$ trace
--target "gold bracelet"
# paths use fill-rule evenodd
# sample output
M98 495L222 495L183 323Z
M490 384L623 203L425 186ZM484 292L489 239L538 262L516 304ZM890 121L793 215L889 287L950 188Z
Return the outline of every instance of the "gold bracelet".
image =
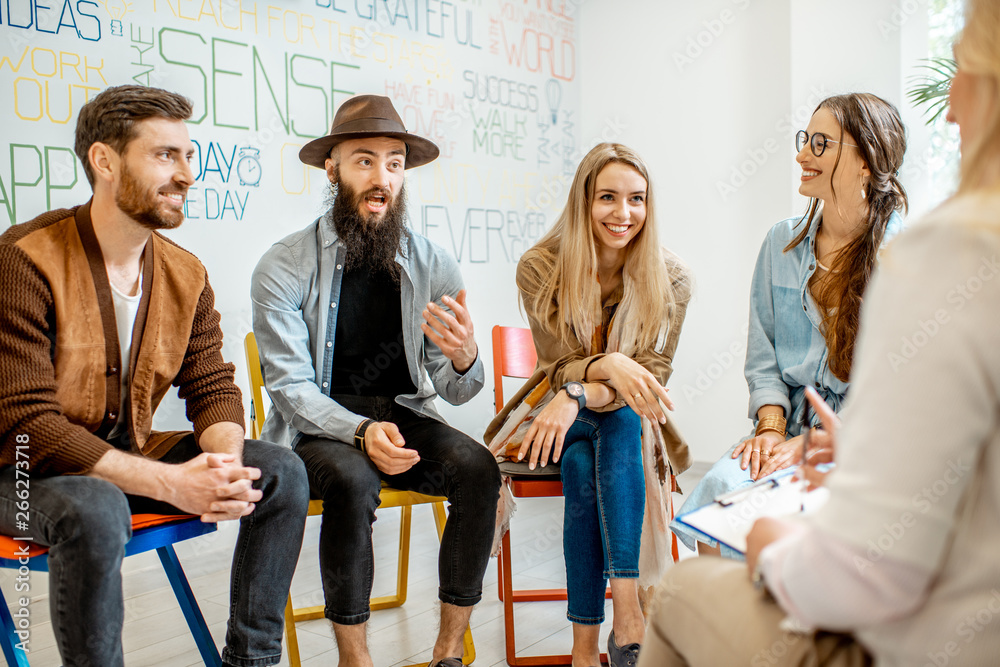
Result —
M759 420L755 433L758 436L766 431L774 431L785 437L786 431L786 422L785 418L777 415L768 415Z

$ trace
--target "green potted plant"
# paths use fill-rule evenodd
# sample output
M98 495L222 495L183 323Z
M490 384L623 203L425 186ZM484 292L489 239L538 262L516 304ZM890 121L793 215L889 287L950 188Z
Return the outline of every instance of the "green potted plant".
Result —
M951 58L933 58L924 60L925 64L918 66L925 72L909 77L913 84L907 92L907 96L915 107L926 106L925 115L929 115L926 125L932 125L947 108L951 82L957 71L957 62Z

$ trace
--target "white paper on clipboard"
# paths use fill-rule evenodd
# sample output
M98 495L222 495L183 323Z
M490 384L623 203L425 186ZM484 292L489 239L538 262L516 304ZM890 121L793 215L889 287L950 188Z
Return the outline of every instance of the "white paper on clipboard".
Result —
M676 517L679 522L742 553L746 553L747 545L746 538L756 520L763 517L787 516L803 512L807 514L823 505L828 497L830 491L821 487L809 493L805 492L806 480L792 480L794 468L790 468L782 475L757 483L749 487L718 496L713 503Z

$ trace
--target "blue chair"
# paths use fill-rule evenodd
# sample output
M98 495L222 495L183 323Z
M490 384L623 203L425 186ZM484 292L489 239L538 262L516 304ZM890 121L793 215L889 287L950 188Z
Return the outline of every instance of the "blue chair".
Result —
M205 664L211 667L221 667L221 658L173 547L174 543L215 531L218 527L213 523L203 523L198 519L189 515L134 514L132 518L133 536L124 549L126 557L155 549L160 559ZM0 534L0 567L18 569L24 567L31 571L48 572L47 548ZM11 614L6 601L0 591L0 647L10 667L29 667L27 653L19 645L20 639L17 634L17 623Z

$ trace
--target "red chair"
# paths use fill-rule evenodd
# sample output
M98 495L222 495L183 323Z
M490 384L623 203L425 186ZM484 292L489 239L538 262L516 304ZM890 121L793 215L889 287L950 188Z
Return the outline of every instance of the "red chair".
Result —
M133 514L132 519L133 536L125 546L125 557L155 549L158 555L199 650L204 664L213 667L221 666L221 659L203 616L172 545L177 542L217 530L215 523L202 523L196 516L179 515ZM29 571L48 572L47 556L48 548L0 534L0 567L17 569L23 572ZM6 601L0 592L0 647L10 667L28 667L28 656L17 634L18 625L12 616Z
M514 590L512 578L510 537L509 531L503 535L498 561L499 597L504 604L506 662L513 667L528 667L552 665L571 665L571 655L544 655L516 657L514 603L525 602L567 600L567 589L548 589ZM504 405L502 379L506 377L526 379L532 375L537 364L537 357L530 330L523 328L497 326L492 331L495 398L495 409L498 414ZM547 477L524 477L510 476L510 489L513 496L519 498L559 497L563 495L561 480L557 476ZM607 662L607 654L601 654L601 660ZM605 596L611 598L610 589Z

